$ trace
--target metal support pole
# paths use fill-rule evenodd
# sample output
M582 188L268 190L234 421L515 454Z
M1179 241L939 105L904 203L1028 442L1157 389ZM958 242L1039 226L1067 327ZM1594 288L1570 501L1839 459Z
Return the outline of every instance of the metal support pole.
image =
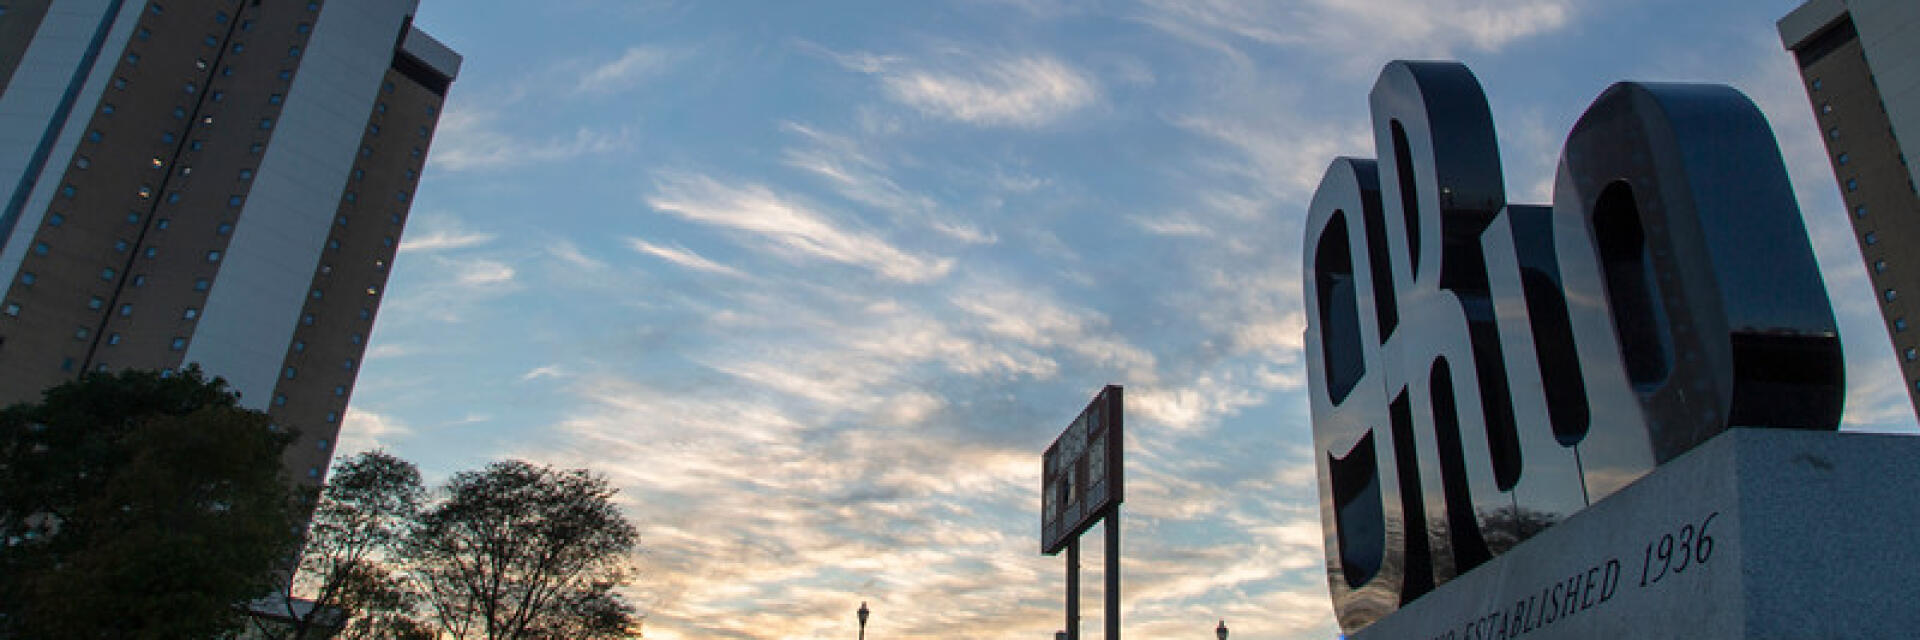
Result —
M1079 640L1079 568L1080 564L1079 551L1080 542L1078 536L1074 536L1067 544L1067 588L1066 627L1067 640Z
M1117 504L1105 519L1106 548L1105 555L1105 618L1105 640L1120 640L1120 611L1120 534L1119 509Z

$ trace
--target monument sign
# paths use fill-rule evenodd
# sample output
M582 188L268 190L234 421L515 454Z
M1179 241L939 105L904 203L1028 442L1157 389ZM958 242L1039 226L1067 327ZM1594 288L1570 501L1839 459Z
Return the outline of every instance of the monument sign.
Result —
M1369 96L1377 157L1333 159L1309 207L1304 250L1307 361L1329 585L1338 618L1348 632L1359 630L1461 577L1732 427L1836 428L1845 392L1838 331L1778 149L1766 119L1742 93L1720 85L1617 83L1600 94L1574 126L1562 150L1550 206L1508 203L1491 113L1476 77L1458 62L1398 62L1386 65ZM1716 560L1714 543L1741 526L1712 502L1700 512L1675 513L1631 541L1592 534L1621 550L1593 558L1569 552L1558 566L1505 567L1493 581L1539 569L1538 583L1467 607L1478 614L1440 612L1420 637L1496 637L1491 624L1547 625Z

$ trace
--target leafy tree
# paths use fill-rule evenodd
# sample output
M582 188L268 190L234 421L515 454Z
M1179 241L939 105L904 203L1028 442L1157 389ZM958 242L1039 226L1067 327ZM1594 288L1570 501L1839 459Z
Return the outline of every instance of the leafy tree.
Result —
M582 470L559 470L518 461L493 462L482 470L457 473L443 490L445 498L424 512L406 550L411 570L438 625L448 634L458 639L533 640L584 630L587 635L567 635L573 638L609 637L605 629L624 629L631 623L632 611L611 589L625 578L626 558L637 543L638 535L611 500L616 491L603 478Z
M289 557L295 538L290 489L280 476L280 456L292 437L273 428L265 414L237 407L237 397L220 378L206 379L196 367L172 376L146 371L91 375L46 391L41 402L16 404L0 412L0 637L49 639L84 638L209 638L237 629L243 624L233 607L271 589L271 572Z
M323 637L335 626L345 622L345 637L393 637L404 633L398 628L409 624L416 599L403 578L390 567L395 553L415 525L425 493L417 467L382 450L358 454L337 464L316 505L295 579L285 582L281 599L286 617L292 621L283 637L294 640ZM311 607L295 607L296 596L311 602ZM259 630L270 635L280 635L263 624Z

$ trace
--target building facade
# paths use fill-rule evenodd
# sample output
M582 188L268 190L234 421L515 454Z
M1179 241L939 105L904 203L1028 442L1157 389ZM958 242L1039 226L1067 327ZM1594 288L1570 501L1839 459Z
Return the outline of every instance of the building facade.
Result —
M447 91L462 61L456 53L411 25L418 0L7 0L0 10L0 284L0 404L36 399L44 389L89 372L130 368L173 369L196 363L240 392L242 402L301 434L284 460L291 477L317 484L325 473Z
M1849 216L1903 374L1907 393L1920 412L1920 192L1915 191L1920 174L1907 158L1920 142L1920 4L1910 0L1810 0L1777 22L1783 45L1795 55Z

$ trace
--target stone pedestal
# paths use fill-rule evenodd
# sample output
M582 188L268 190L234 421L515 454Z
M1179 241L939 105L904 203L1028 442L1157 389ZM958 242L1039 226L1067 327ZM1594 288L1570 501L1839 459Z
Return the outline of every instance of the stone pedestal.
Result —
M1893 638L1920 637L1920 437L1765 429L1735 429L1717 436L1611 496L1351 636L1352 640L1620 639L1726 639Z

